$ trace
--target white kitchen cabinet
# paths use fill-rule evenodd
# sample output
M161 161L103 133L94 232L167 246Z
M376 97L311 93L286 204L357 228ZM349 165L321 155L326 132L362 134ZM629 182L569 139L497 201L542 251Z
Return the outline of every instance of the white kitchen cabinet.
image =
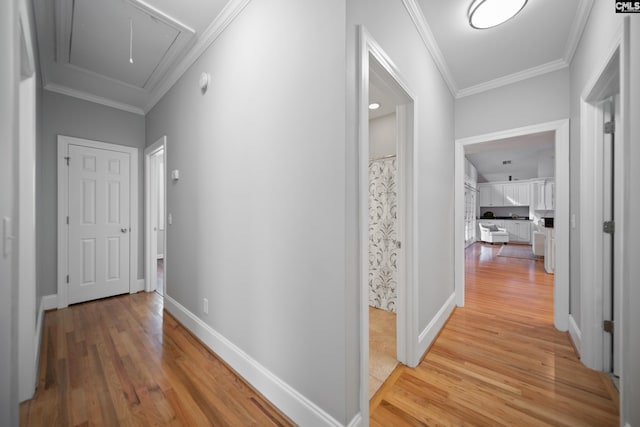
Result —
M534 184L534 209L541 211L549 211L555 209L555 184L554 180L548 179L547 180L535 181Z
M488 183L486 184L479 184L478 186L480 194L480 207L495 206L505 206L503 188L503 184Z
M530 183L503 183L504 202L504 206L529 206L530 200L529 192L530 192Z
M506 229L509 234L509 242L525 243L529 243L531 238L530 236L531 230L531 225L530 221L508 220L503 221Z
M479 191L479 201L481 207L523 206L529 206L531 201L530 190L530 182L504 182L502 183L486 183L478 185Z

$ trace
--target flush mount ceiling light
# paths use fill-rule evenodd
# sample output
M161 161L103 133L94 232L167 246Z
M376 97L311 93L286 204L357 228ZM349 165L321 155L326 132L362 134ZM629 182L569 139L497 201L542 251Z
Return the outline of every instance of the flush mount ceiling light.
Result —
M494 27L503 23L514 17L523 9L528 0L474 0L469 8L468 15L469 22L472 27L478 29L485 29Z
M380 104L375 102L368 105L370 106L368 108L371 110L375 110L379 108L380 108Z

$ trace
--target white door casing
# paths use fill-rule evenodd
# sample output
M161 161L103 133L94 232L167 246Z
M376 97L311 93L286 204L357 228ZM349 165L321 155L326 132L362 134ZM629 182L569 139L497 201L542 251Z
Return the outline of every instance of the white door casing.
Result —
M464 307L465 296L464 233L464 161L465 145L484 143L500 139L548 131L555 131L555 159L556 181L555 231L556 235L554 290L554 324L556 328L562 331L568 330L569 322L569 167L569 119L545 123L465 138L456 140L455 155L455 187L456 191L455 202L455 290L456 306Z
M157 232L153 228L158 228L157 207L158 199L154 184L158 180L157 165L154 161L154 155L163 149L164 154L164 161L161 166L165 172L162 175L166 178L167 153L166 140L165 135L144 150L145 172L145 275L145 291L150 292L155 291L157 284ZM164 260L165 280L163 283L166 289L166 266L167 262L166 231L166 226L165 231ZM163 197L163 209L166 210L166 197ZM166 190L165 185L162 185L163 190L166 195ZM166 293L163 288L163 295Z
M136 280L137 226L137 150L134 148L62 136L58 136L59 150L59 241L58 308L71 304L135 291Z

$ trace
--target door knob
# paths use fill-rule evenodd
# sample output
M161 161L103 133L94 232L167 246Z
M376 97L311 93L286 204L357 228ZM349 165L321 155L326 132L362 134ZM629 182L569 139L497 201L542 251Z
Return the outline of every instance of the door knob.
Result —
M127 231L127 228L121 228L121 232L124 233L128 232Z

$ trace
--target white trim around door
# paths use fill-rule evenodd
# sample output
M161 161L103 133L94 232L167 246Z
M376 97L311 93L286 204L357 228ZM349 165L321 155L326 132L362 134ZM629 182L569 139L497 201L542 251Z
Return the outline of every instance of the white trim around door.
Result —
M404 103L396 105L397 134L398 190L398 237L400 241L398 256L397 317L397 357L400 362L414 367L418 364L421 354L418 354L416 260L417 246L415 227L417 215L414 177L415 167L415 142L417 133L416 119L417 115L416 98L402 77L398 69L381 47L361 25L359 31L358 86L357 104L358 136L358 216L360 331L360 416L367 421L369 417L369 283L369 218L368 214L369 198L368 182L369 178L369 90L371 66L375 71L377 77L382 78Z
M69 260L68 248L69 244L67 222L69 198L69 179L67 157L69 145L75 145L92 148L126 153L130 155L130 240L129 263L129 292L134 293L138 291L137 271L138 261L138 156L138 148L60 135L58 135L58 215L57 219L58 229L58 268L57 287L58 309L68 307L68 288L67 284Z
M464 306L465 275L464 252L464 147L468 145L488 142L500 139L527 135L535 133L551 131L555 131L555 168L556 172L555 217L554 225L556 236L554 291L554 323L557 330L565 331L569 330L569 270L570 266L569 251L569 191L570 187L569 178L569 119L562 120L486 134L456 140L455 158L455 284L456 304L460 307Z
M166 219L166 179L167 151L166 136L163 136L144 150L145 184L145 279L145 292L152 292L156 290L157 284L157 255L157 237L155 237L154 222L152 219L152 205L157 201L157 197L153 197L153 193L151 187L155 179L157 179L157 173L153 177L151 172L158 172L152 166L152 157L162 149L164 152L164 162L163 162L165 185L163 186L165 193L164 203L165 217ZM166 241L166 226L165 229L164 257L165 285L162 294L165 295L166 287L166 254L167 250Z

